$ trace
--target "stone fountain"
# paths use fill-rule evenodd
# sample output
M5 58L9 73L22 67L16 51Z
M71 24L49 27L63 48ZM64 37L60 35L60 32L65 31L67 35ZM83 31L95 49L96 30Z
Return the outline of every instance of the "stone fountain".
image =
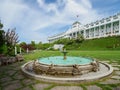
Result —
M95 59L84 57L78 57L70 56L66 56L68 52L64 49L62 52L64 56L57 56L41 58L37 59L38 60L31 61L25 64L21 67L23 73L29 77L38 79L44 81L50 82L65 83L76 83L85 81L90 81L105 77L109 75L113 72L113 68L108 64L101 62Z
M64 56L63 60L64 59L65 61L67 57L66 56L67 52L68 53L65 48L62 52Z

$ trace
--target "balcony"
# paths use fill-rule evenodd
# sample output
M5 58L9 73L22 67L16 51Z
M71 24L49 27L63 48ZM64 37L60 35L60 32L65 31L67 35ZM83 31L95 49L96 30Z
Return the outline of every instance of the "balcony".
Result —
M89 24L87 24L84 26L88 28L89 26Z
M118 17L119 16L115 15L114 14L113 19L118 19Z
M99 23L99 21L96 21L95 24L98 25Z
M108 22L111 21L111 18L106 18L107 23Z
M94 26L94 23L89 24L92 26Z

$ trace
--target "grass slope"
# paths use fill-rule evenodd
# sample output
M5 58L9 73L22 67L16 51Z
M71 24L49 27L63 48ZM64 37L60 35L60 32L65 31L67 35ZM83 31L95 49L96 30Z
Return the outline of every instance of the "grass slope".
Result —
M120 36L114 36L112 37L99 38L95 39L86 40L81 43L75 44L77 43L74 43L71 45L66 46L66 48L70 50L75 50L73 49L78 50L120 50Z

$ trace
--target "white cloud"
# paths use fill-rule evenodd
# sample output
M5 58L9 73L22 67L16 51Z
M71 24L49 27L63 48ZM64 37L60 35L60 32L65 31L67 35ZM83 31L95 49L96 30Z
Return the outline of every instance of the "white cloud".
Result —
M11 0L2 0L4 1L0 3L0 8L1 6L0 11L0 16L3 20L4 22L5 20L5 24L9 27L12 25L10 24L16 23L17 19L19 20L19 18L21 17L22 11L23 13L25 8L27 8L23 5L19 3L21 2L17 2L17 0L14 1L14 3L12 2L9 1Z
M79 21L84 24L85 23L95 20L99 17L103 17L100 15L98 15L97 11L93 9L90 0L57 0L56 2L52 3L46 3L45 0L37 0L37 2L39 6L40 7L36 9L31 7L27 4L27 0L26 1L26 2L22 0L2 0L0 4L0 17L4 23L5 24L5 28L14 27L16 27L18 32L20 36L20 39L23 40L23 39L29 41L33 40L38 41L45 41L49 35L48 36L46 32L49 32L49 30L44 28L49 28L50 30L52 25L52 28L55 24L55 27L63 26L72 24L75 20L76 19L76 15L79 15Z

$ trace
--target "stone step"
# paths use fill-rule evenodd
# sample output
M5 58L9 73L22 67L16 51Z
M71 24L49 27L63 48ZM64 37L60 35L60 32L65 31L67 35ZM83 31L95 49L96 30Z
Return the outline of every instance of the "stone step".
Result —
M103 90L101 88L95 85L90 85L92 86L87 86L87 90Z
M120 81L119 80L109 79L108 80L100 82L100 84L116 84L120 83Z
M114 70L119 71L120 69L117 67L113 67Z
M102 61L100 62L106 63L110 63L110 61Z
M120 76L115 75L117 76L113 76L110 78L116 79L120 79Z
M47 86L48 88L49 84L42 84L38 83L40 84L35 84L31 86L36 90L44 90Z
M120 71L115 71L115 74L120 75Z
M51 89L52 90L83 90L81 87L77 86L57 86Z
M118 86L112 89L113 90L120 90L120 86Z
M120 65L111 65L114 67L120 67Z

